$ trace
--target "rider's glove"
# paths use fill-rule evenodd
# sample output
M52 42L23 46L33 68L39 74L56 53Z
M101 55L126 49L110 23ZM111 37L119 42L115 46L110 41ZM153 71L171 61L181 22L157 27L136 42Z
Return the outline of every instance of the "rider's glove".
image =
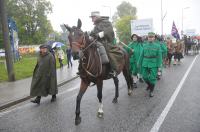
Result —
M94 37L90 36L89 35L89 40L93 41L94 39Z
M99 38L103 38L104 36L104 32L103 31L98 33Z

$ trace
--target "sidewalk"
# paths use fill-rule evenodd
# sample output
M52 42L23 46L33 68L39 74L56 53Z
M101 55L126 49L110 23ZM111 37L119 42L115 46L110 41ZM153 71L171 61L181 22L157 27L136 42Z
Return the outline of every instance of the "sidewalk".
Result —
M0 83L0 110L4 108L2 107L6 107L6 105L10 104L10 105L14 104L18 102L23 102L21 101L26 100L29 98L30 92L30 88L32 77L25 79L16 81L14 82L10 82ZM78 61L73 61L73 67L67 68L67 65L64 66L63 69L57 69L57 82L58 86L64 85L67 82L77 77L76 71L77 73L78 69Z

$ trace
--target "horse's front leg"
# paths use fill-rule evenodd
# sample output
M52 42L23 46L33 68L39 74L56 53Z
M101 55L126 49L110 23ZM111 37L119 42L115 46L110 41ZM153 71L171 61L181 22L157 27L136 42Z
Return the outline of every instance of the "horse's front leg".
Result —
M79 92L77 96L76 103L76 108L75 115L76 113L75 121L75 125L79 125L81 123L80 110L80 105L82 97L84 94L86 90L89 85L89 82L85 82L82 80L81 79L81 83Z
M114 82L115 86L115 97L114 97L112 102L115 103L119 102L118 101L119 94L119 90L118 85L119 87L119 81L117 77L113 77Z
M103 110L102 97L102 90L103 84L103 80L98 80L96 86L97 84L97 95L99 102L99 106L97 114L98 117L101 118L103 117Z

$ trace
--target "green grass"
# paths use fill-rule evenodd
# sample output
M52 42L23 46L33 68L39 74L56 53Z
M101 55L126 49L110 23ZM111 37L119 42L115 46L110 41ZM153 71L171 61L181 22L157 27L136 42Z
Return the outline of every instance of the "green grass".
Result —
M14 66L15 76L16 80L24 79L32 76L33 72L35 66L37 61L37 57L33 56L23 56L21 60L15 63L14 62ZM0 82L3 82L8 81L8 77L7 72L5 68L4 64L0 63ZM57 58L56 61L57 66L55 67L59 68L59 63ZM66 55L65 58L63 62L64 65L66 65Z
M18 80L32 76L33 71L36 63L37 59L36 57L24 57L19 61L14 63L14 67L15 75L16 80ZM7 71L6 70L4 65L2 64L0 64L0 82L7 81L8 79Z

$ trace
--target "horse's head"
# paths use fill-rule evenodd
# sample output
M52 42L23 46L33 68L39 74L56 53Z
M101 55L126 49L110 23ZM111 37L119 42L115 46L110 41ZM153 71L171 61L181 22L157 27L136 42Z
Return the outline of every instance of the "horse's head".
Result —
M70 44L70 45L72 49L72 54L75 59L76 57L74 56L77 56L80 50L85 47L85 35L83 31L81 29L82 23L80 19L78 19L78 23L76 28L76 26L73 26L72 28L67 25L65 25L66 29L69 31L69 35L68 37Z

